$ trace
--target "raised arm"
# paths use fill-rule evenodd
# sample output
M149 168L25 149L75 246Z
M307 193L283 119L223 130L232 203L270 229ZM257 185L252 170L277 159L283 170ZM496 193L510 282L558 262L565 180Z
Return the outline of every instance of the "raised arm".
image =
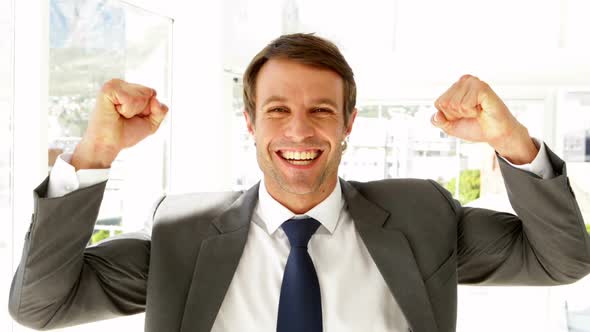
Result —
M505 160L517 165L532 163L540 150L533 142L526 128L518 122L495 92L484 82L473 76L465 75L434 102L438 112L433 116L432 123L449 134L466 140L486 142L495 149L499 156L500 164L511 203L518 216L484 209L462 207L443 189L438 186L450 202L458 217L458 277L460 283L481 284L507 284L554 285L574 282L590 272L590 240L567 176L565 163L545 146L548 162L555 177L545 178L510 165Z
M145 309L147 280L150 252L150 233L125 234L105 241L95 246L87 247L94 227L106 185L106 180L59 197L48 197L49 176L34 192L34 212L30 228L26 236L22 257L11 286L9 308L12 317L21 324L36 329L43 330L79 324L108 318L119 315L138 313ZM156 131L168 111L166 106L159 103L152 89L118 80L112 80L104 85L97 98L97 104L84 137L72 156L71 163L76 170L108 168L121 150L134 145ZM161 200L157 201L153 213Z

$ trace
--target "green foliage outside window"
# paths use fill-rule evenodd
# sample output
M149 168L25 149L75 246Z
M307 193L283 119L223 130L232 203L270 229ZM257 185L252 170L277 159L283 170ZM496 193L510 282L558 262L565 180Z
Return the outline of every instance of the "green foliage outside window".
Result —
M480 197L480 170L465 170L460 172L459 195L458 200L463 204L468 203ZM451 180L445 183L441 183L444 187L452 193L455 193L456 183L456 178L452 178Z
M110 237L110 231L106 230L98 230L92 235L90 243L92 245L97 243L109 237ZM118 230L113 233L116 235L120 234L123 232Z
M461 204L465 204L470 202L480 197L480 170L463 170L460 175L459 200ZM456 178L452 178L450 181L446 182L439 180L437 181L452 193L455 193ZM588 233L590 233L590 224L586 224L585 226Z

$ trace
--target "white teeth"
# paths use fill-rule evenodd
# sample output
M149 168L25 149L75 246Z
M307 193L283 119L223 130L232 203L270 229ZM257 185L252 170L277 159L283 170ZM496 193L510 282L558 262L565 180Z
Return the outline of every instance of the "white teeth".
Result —
M320 154L316 151L281 151L281 156L286 159L293 160L312 160L316 158Z
M288 162L292 164L297 165L303 166L304 165L308 165L312 163L312 160L288 160Z

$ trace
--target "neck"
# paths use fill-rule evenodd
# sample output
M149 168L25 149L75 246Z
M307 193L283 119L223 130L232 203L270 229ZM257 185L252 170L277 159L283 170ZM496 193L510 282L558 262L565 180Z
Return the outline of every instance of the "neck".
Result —
M339 178L335 177L334 178L321 184L318 189L312 192L301 194L293 193L285 190L279 186L273 185L269 182L265 181L265 187L271 197L287 208L292 212L296 214L304 214L323 201L332 193Z

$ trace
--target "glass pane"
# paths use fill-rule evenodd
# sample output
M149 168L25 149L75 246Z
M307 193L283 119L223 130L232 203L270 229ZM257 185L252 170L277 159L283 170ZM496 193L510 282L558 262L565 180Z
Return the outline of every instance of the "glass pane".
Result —
M344 154L340 169L340 177L363 181L377 180L387 178L430 178L448 182L455 174L455 170L457 166L456 150L457 140L443 134L430 124L430 118L435 110L429 101L411 103L385 102L377 104L360 101L357 107L358 112L353 131L349 139L348 147ZM433 163L442 166L433 168Z
M234 190L246 190L256 183L262 178L262 174L258 166L256 158L256 150L254 145L254 141L247 130L243 114L244 109L242 95L243 84L242 81L242 74L234 73L225 73L224 79L228 86L232 87L230 95L232 99L231 106L231 111L234 116L232 118L232 139L234 143L232 146L232 159L240 162L234 162L233 172Z
M49 166L52 167L59 153L72 153L86 130L88 118L93 109L98 91L105 82L113 78L117 78L155 88L162 102L169 104L171 93L171 67L172 19L119 1L91 0L50 0L49 12L50 18L49 87L49 147ZM91 243L95 243L110 236L127 231L133 231L143 228L149 208L156 197L166 190L168 180L169 120L168 118L157 132L132 148L122 151L112 165L108 182ZM143 314L114 322L104 322L66 330L95 331L109 329L120 330L121 325L131 324L129 330L140 330L143 323Z
M0 266L4 267L0 273L0 303L8 303L8 292L12 277L11 272L12 257L11 242L13 215L12 208L12 162L11 158L13 145L12 132L13 92L13 35L14 27L13 0L0 2L0 127L0 221ZM7 310L0 310L0 330L11 331L11 320Z

